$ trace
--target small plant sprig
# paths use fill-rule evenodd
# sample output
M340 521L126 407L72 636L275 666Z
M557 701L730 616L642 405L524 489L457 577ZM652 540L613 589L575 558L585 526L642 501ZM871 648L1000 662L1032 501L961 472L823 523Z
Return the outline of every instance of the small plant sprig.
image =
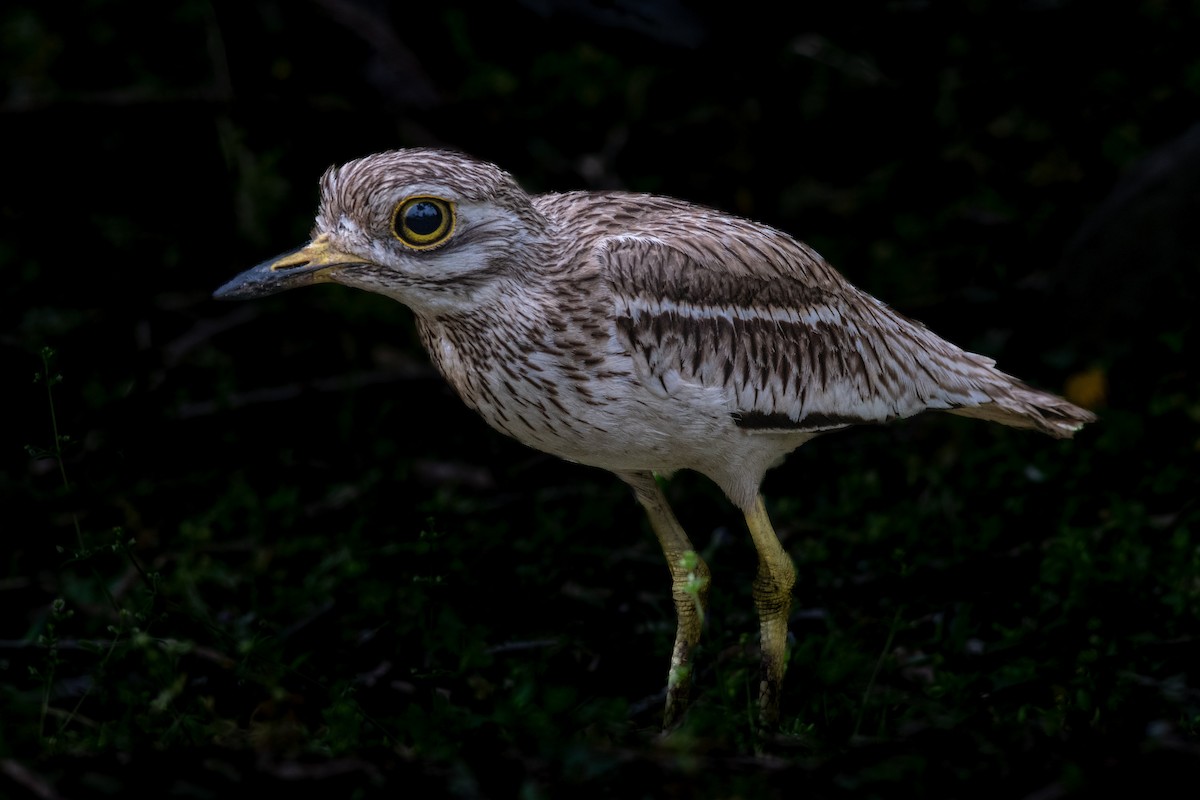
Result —
M58 625L74 615L74 611L67 608L65 599L59 596L50 605L50 615L44 633L37 638L37 645L46 648L45 664L42 671L31 665L28 670L34 679L41 679L42 689L39 728L40 736L46 738L46 720L49 713L49 701L57 669L60 664ZM53 743L53 737L49 740Z
M65 599L59 596L51 603L49 616L44 632L36 639L39 646L46 648L45 664L42 670L30 666L31 677L42 680L42 695L39 730L42 736L46 737L46 720L49 713L49 703L57 669L60 664L58 625L73 616L74 611L67 608ZM54 387L62 381L62 375L51 371L51 362L54 356L54 350L47 346L40 350L42 369L33 376L34 384L41 383L45 386L52 430L52 444L50 448L40 448L33 445L26 445L26 451L35 459L52 458L58 466L64 491L70 492L70 482L65 469L64 447L71 443L70 437L60 433L54 399ZM82 533L77 517L72 515L77 540L82 550Z
M36 459L53 459L58 467L64 492L70 493L71 487L65 464L64 449L74 442L69 435L61 433L57 416L54 395L54 387L63 381L61 373L52 371L51 364L56 352L51 347L45 346L40 351L42 370L33 375L33 383L42 383L45 387L52 432L52 444L50 448L43 448L32 445L26 445L25 449L30 456ZM79 550L82 553L85 549L81 526L77 515L72 513L71 517Z
M36 459L50 458L55 460L58 466L64 492L70 493L71 485L65 465L64 449L75 441L68 435L60 432L54 399L54 387L63 381L62 373L52 372L51 365L55 352L50 346L41 348L42 370L34 374L34 383L45 384L53 438L52 448L40 448L33 445L26 445L26 451ZM146 582L153 588L155 582L144 571L129 548L130 542L122 542L122 531L114 529L116 542L109 546L113 552L123 552ZM77 549L73 555L73 560L82 561L101 548L87 548L77 513L72 513L71 518L76 537ZM100 587L114 609L119 613L123 610L97 575ZM61 545L58 552L63 552Z
M60 596L51 603L44 631L37 639L37 644L47 650L43 669L30 668L31 676L42 681L42 698L40 714L40 734L53 744L70 723L91 691L91 687L83 694L52 735L47 735L46 724L50 711L50 700L58 668L63 661L59 652L61 626L74 615L74 610L68 608L66 599ZM54 396L54 387L63 381L62 375L51 370L55 351L47 346L40 350L42 369L34 375L34 382L45 385L53 439L51 447L45 449L28 444L25 450L35 459L51 458L57 462L64 492L69 493L72 487L65 464L65 449L75 441L60 431ZM119 528L113 530L114 540L111 544L90 548L86 544L78 515L72 512L71 519L78 547L68 561L87 562L94 553L104 550L123 553L133 564L154 593L157 575L148 576L130 550L131 541L127 541ZM113 637L108 643L100 663L105 664L113 654L118 643L127 635L129 613L111 594L105 582L92 566L92 572L97 584L117 614L120 625L107 627ZM58 545L57 549L61 554L65 549Z
M53 349L47 346L41 349L42 370L34 374L33 383L41 383L45 386L53 436L53 446L48 449L27 445L26 450L35 459L52 458L57 462L64 489L69 492L70 484L66 471L63 455L63 447L72 443L70 437L60 433L54 401L54 387L63 381L61 373L51 374L51 362L55 354Z

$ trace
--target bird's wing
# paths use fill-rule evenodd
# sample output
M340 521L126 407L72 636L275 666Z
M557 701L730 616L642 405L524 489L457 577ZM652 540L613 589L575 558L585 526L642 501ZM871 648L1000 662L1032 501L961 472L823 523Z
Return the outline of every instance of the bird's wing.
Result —
M602 239L594 251L614 296L617 337L632 356L642 385L656 394L671 395L686 386L723 389L731 415L740 427L755 430L825 430L863 422L883 422L929 410L975 406L992 400L983 389L996 373L990 359L963 351L848 283L814 251L776 231L758 226L748 234L727 233L721 238L623 234Z

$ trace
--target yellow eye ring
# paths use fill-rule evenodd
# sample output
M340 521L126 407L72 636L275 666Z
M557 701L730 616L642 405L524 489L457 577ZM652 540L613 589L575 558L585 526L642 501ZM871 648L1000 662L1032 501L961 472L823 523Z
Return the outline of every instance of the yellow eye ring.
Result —
M438 246L448 239L455 229L455 212L453 203L440 198L428 196L415 196L404 199L397 204L392 214L392 234L406 246L416 249L428 249Z

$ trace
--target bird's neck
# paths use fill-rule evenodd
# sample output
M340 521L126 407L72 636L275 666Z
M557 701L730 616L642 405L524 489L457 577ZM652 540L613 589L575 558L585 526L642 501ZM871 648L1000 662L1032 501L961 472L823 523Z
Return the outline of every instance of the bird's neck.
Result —
M445 309L414 309L420 337L434 364L447 380L470 405L470 398L479 395L479 387L473 385L494 371L498 363L518 363L529 354L541 350L552 332L545 313L546 303L537 296L531 287L507 286L472 304L467 308Z

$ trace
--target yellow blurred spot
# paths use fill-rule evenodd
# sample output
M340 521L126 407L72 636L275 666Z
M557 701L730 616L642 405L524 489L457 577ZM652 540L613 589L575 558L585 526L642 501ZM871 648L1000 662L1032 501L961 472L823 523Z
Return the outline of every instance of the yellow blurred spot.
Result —
M1105 404L1107 395L1107 380L1106 373L1099 367L1093 367L1074 374L1066 380L1065 395L1068 400L1080 406L1091 409L1097 408Z

